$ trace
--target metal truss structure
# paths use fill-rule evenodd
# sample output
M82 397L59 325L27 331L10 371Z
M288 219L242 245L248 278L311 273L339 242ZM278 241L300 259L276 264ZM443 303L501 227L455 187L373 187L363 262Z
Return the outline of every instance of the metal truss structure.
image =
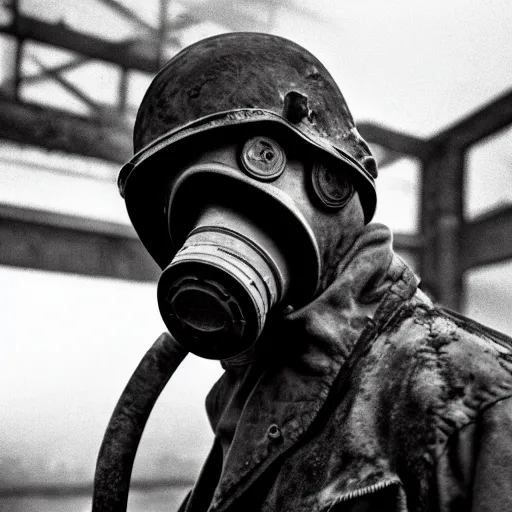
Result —
M131 156L130 119L133 114L127 102L127 76L132 71L154 74L165 59L169 50L179 48L179 31L202 21L198 15L185 13L176 19L168 21L168 0L160 0L160 26L153 26L118 0L98 0L135 25L142 35L120 41L114 41L78 31L62 23L52 23L22 14L17 0L9 4L10 21L0 25L0 34L16 41L13 76L0 87L0 139L122 163ZM400 251L414 254L419 260L423 284L433 297L446 306L458 310L464 302L464 273L470 269L512 258L512 205L492 211L468 223L464 217L464 182L467 153L473 145L512 124L512 89L432 138L423 139L370 123L363 123L358 126L363 137L387 151L380 167L406 154L421 161L421 232L415 235L395 234L395 247ZM160 273L131 229L124 225L14 207L0 206L0 264L29 268L142 281L154 281ZM64 76L65 72L83 65L92 59L109 63L120 70L117 104L113 107L100 104ZM20 96L20 85L50 77L88 107L91 115L79 115L25 101ZM21 73L26 41L33 41L72 52L74 57L59 66L49 66L38 61L39 73L29 75ZM274 4L273 0L259 0L270 11Z
M512 205L491 210L469 222L465 219L464 210L466 162L468 153L474 145L504 129L512 123L512 89L429 139L423 140L371 124L362 124L359 129L368 140L398 153L419 158L421 166L420 233L413 237L414 243L410 243L410 248L416 251L420 261L419 272L425 289L440 303L455 310L461 310L464 298L464 273L470 269L503 261L512 258Z

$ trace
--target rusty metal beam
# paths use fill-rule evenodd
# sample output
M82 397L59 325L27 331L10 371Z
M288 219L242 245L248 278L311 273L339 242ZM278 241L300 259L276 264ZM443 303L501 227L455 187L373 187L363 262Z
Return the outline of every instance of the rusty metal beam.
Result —
M437 270L437 287L439 294L439 301L447 307L457 311L461 310L464 292L463 287L460 240L463 223L464 199L465 153L449 146L442 155L440 169L442 173L438 182L437 197L431 199L438 202L436 242L438 263Z
M21 71L24 51L25 43L23 40L19 40L17 43L15 55L15 61L13 83L13 87L12 89L14 93L13 98L17 101L20 96L20 89L22 77Z
M156 47L157 59L159 68L163 66L165 59L165 54L164 56L166 39L168 20L168 14L169 0L160 0L159 17L159 28L158 30Z
M22 64L24 52L25 41L21 38L19 38L16 43L16 47L14 63L13 82L12 90L14 99L18 100L20 96L20 89L22 68ZM12 0L11 6L13 19L12 23L14 27L18 27L20 16L20 0Z
M424 139L407 134L370 122L364 122L358 123L358 130L367 141L380 145L387 149L400 153L415 156L422 159L428 159L443 147L450 147L456 150L464 149L481 140L512 124L512 90L508 90L494 100L461 119L451 126L429 139Z
M65 89L87 106L98 113L101 113L103 109L102 106L69 80L53 69L45 65L37 58L33 54L30 57L46 75L54 80Z
M70 60L66 63L51 67L47 67L48 71L42 70L39 72L31 74L20 74L19 80L25 84L41 81L49 78L51 73L62 73L77 68L90 61L89 57L78 57ZM3 89L11 89L14 85L15 79L9 78L0 84Z
M413 156L422 159L426 158L435 150L435 145L427 140L400 132L380 125L369 122L360 122L357 126L360 133L368 142L377 144L385 148L399 153Z
M82 275L113 278L145 282L156 281L161 271L151 258L139 240L133 228L128 225L91 219L58 213L24 208L4 204L0 204L0 265ZM416 256L423 243L421 237L416 235L394 234L394 248L400 252Z
M201 23L205 20L186 12L184 12L175 17L170 24L168 30L175 32L180 31Z
M151 32L155 32L158 30L147 22L139 15L134 11L117 0L98 0L102 3L108 6L119 14L123 16L130 21L134 23L144 30Z
M495 99L457 122L452 126L441 132L432 139L432 143L439 143L454 148L463 149L468 147L512 124L512 89L505 92Z
M121 114L125 114L127 110L128 100L128 86L129 76L127 68L121 68L119 79L118 92L118 99L117 106L118 110Z
M0 138L53 150L60 150L80 155L94 157L118 163L123 163L131 157L132 153L130 131L98 119L94 120L47 107L27 103L15 102L4 96L0 95Z
M154 281L158 278L160 271L139 240L131 226L36 210L27 209L6 205L0 205L0 265L92 276L138 281Z
M27 39L58 47L95 59L103 60L126 68L130 68L145 72L153 73L157 71L158 65L154 49L149 53L144 50L145 46L132 46L128 43L111 41L77 31L70 28L63 24L56 24L19 14L16 23L0 25L0 32L13 36L21 40Z
M472 221L465 224L462 230L461 239L462 261L463 269L466 270L485 265L501 262L512 258L512 205L505 205L481 215Z
M463 299L463 272L461 246L461 233L463 228L465 155L464 151L445 146L433 157L424 163L422 171L421 204L421 231L425 241L423 250L420 274L424 284L432 296L444 306L457 311L461 310Z

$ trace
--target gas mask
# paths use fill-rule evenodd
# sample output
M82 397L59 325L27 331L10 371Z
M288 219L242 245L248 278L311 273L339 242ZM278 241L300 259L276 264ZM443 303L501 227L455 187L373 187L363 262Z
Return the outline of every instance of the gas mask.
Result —
M169 191L168 216L169 234L178 252L163 272L158 285L158 301L162 317L172 335L190 351L206 358L224 359L237 355L250 348L261 334L269 314L305 304L314 296L319 282L321 267L321 248L315 232L315 223L334 224L339 222L339 213L354 196L355 191L349 172L332 159L320 158L315 161L309 151L293 150L293 141L277 132L269 136L258 135L258 130L247 130L233 142L203 153L201 157L177 170Z
M264 34L233 33L202 40L179 53L156 75L141 104L134 129L135 157L120 170L119 185L134 227L145 246L163 270L157 289L159 310L171 334L191 352L207 358L227 359L251 349L271 315L307 304L317 294L331 232L340 231L341 214L358 190L365 222L369 222L375 209L375 162L364 140L359 136L341 93L323 65L303 48L285 39Z

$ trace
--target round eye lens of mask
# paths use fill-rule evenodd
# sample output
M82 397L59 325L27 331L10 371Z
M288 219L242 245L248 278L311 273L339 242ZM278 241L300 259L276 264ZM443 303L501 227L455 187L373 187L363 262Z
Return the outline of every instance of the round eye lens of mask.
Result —
M346 173L339 169L332 170L324 164L318 162L314 164L312 172L312 181L315 192L326 207L333 209L339 209L346 205L352 197L355 190L353 185Z
M282 148L274 140L264 137L258 136L247 140L242 149L240 158L243 168L247 174L257 179L264 181L268 181L273 180L280 176L284 170L286 165L286 157Z

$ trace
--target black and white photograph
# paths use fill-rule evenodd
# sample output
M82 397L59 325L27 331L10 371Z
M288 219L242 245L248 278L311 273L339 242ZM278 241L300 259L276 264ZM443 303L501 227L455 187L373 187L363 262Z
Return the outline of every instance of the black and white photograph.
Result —
M0 15L0 512L512 512L512 5L509 0L339 0L242 0L1 0Z

